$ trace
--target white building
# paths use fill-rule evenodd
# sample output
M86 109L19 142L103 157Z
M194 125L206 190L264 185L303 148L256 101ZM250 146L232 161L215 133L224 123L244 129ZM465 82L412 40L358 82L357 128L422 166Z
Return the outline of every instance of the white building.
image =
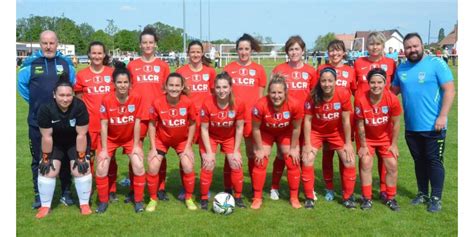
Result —
M16 48L17 56L21 57L26 56L30 54L30 52L35 52L41 49L40 44L37 42L16 42ZM71 55L69 56L75 55L75 45L69 44L59 44L58 46L58 50L60 50L63 55Z

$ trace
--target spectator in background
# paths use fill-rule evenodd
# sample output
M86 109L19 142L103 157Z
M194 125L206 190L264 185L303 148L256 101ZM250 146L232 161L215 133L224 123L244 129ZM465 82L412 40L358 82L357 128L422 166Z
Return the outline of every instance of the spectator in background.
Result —
M449 54L448 49L446 46L443 50L442 55L443 60L447 63L445 64L448 64Z
M394 51L393 47L389 47L389 51L386 55L386 57L391 58L395 61L397 62L398 60L398 53L395 51Z
M219 68L220 62L219 64L220 59L220 55L219 51L216 51L215 56L215 61L214 59L215 64L215 68Z
M451 55L452 62L453 66L456 66L457 55L457 51L456 48L452 48Z
M405 61L405 54L403 49L400 49L400 51L398 57L398 64L400 64Z

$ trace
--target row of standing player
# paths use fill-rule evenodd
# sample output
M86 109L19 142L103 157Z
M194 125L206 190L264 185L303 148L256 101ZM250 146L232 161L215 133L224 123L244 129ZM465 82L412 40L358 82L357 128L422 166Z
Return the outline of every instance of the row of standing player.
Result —
M244 35L237 42L236 47L240 59L228 65L225 69L233 79L233 95L247 105L246 108L252 108L256 101L262 96L266 83L266 77L263 67L251 61L251 51L258 51L258 45L250 35ZM169 72L168 65L153 57L157 39L153 31L145 28L140 37L140 44L142 51L142 58L136 60L129 65L134 92L142 95L142 104L149 103L155 98L145 99L162 93L161 85ZM305 49L304 42L298 37L291 37L288 41L285 48L290 61L276 67L273 72L280 73L286 77L286 84L289 98L301 99L301 105L309 94L309 89L313 87L317 80L318 74L315 70L301 61L301 56ZM97 97L106 92L112 91L111 85L98 85L102 82L111 83L111 69L103 66L105 48L102 44L91 45L89 54L91 58L92 65L78 74L78 80L75 90L81 94L85 102L95 106L88 107L90 111L99 111L100 102L97 106ZM195 103L201 93L201 102L210 93L211 83L215 73L212 68L203 65L203 48L199 43L189 44L188 51L191 63L177 70L184 76L191 91L191 98ZM348 88L353 92L356 88L354 71L343 64L342 59L344 55L344 45L335 42L329 46L330 64L323 66L336 68L337 81L335 85ZM367 72L370 68L379 67L387 71L387 84L388 86L395 67L390 61L383 57L383 42L372 36L372 42L369 37L369 52L373 49L370 57L361 59L361 66L355 68L367 71L358 73L361 75ZM137 180L135 175L132 187L143 186L146 180L152 186L150 194L152 201L148 206L151 211L156 204L157 196L152 194L155 189L165 190L161 187L153 187L154 183L158 186L164 185L165 176L159 177L157 167L166 168L165 158L160 166L161 159L154 159L164 154L156 154L152 152L151 163L157 163L154 170L150 168L145 179L144 171ZM110 172L97 172L96 180L98 187L108 187L106 195L102 195L99 189L99 197L101 204L98 209L99 213L105 211L109 191L114 192L113 169L116 177L116 163ZM248 112L244 120L246 121L245 132L246 152L249 159L249 171L254 165L254 150L251 135L250 116ZM275 171L272 180L272 189L277 190L280 177L285 165L284 155L279 155L274 164ZM184 161L183 168L183 182L186 192L186 200L190 200L190 191L186 189L186 180L191 180L191 177L185 178L189 165L193 160L190 152L185 152L181 152L184 158L190 157L189 162ZM210 175L212 181L212 172L208 172L215 162L212 158L207 158L203 154L203 168L200 176ZM101 125L94 126L91 118L90 132L96 145ZM145 136L149 118L146 114L142 121L141 138ZM237 188L232 179L225 175L226 188ZM135 203L139 203L137 210L142 210L140 192L134 192ZM261 161L261 157L264 145L256 148L257 161ZM111 182L104 185L100 178L112 176ZM251 207L259 208L257 192ZM202 195L201 200L206 200L205 188L201 188ZM195 209L195 205L191 202L186 201L188 208ZM307 200L311 200L313 194L305 191ZM327 186L328 193L334 189L329 182ZM347 192L344 192L345 196L344 201L350 200ZM226 173L231 173L226 162ZM359 80L366 80L365 74ZM234 190L237 199L239 191ZM231 162L230 167L238 165ZM332 165L332 154L329 161ZM355 183L355 167L354 169L354 179ZM293 207L299 207L296 203ZM198 110L201 106L196 105ZM285 154L280 148L281 153Z

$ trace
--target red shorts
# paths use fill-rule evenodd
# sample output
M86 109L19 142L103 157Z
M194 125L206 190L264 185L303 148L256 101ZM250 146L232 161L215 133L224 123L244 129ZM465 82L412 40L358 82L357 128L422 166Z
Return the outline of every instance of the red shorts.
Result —
M374 157L376 153L375 152L377 151L380 158L395 158L395 156L389 150L390 144L386 144L378 145L367 143L368 148L371 156ZM357 143L357 150L361 149L360 148L360 143Z
M292 131L277 135L272 134L262 131L261 132L262 141L263 145L272 146L275 141L278 145L291 145L291 143Z
M247 111L245 112L244 121L244 125L243 134L244 138L248 138L252 136L252 117L251 110L248 110L248 113Z
M133 139L130 140L130 141L122 143L116 143L109 140L107 140L107 151L109 156L112 157L115 153L116 149L120 147L123 147L123 151L122 154L131 154L133 150ZM97 150L102 150L101 142L100 141L97 145Z
M311 141L311 145L319 150L322 146L322 143L327 142L330 150L338 150L342 149L345 143L344 140L344 135L339 133L329 134L328 135L319 133L314 131L311 131L311 136L310 134Z
M175 149L178 154L184 152L186 145L186 140L183 141L178 143L169 143L161 141L159 138L154 139L156 140L155 145L156 145L156 149L165 153L165 154L167 153L169 148L171 147Z
M149 124L149 120L141 120L140 123L140 140L142 140L143 141L147 134Z
M234 153L235 143L235 139L236 138L232 137L231 138L223 140L214 139L210 138L210 142L211 148L213 153L216 153L217 149L217 145L219 145L220 143L221 151L225 154L230 154ZM206 150L201 138L199 145L200 151L202 154L206 153Z
M89 132L89 133L91 140L91 150L97 150L98 147L101 142L100 137L100 131L98 132Z

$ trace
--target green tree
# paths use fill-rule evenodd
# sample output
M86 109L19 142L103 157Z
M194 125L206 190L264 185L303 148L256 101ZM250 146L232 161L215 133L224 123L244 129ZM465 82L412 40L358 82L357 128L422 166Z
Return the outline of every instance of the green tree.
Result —
M445 38L445 33L444 28L441 28L439 31L438 38L438 42L439 42Z
M114 39L114 43L115 47L120 49L122 51L138 51L139 49L139 42L136 31L122 30L120 30L120 31L116 33Z
M98 30L92 34L90 40L93 41L98 41L103 42L109 52L109 55L112 49L113 43L113 38L108 34L103 31L105 30Z
M330 32L323 36L320 35L315 41L315 46L314 50L324 51L326 50L328 45L330 41L335 40L336 38L334 33Z

